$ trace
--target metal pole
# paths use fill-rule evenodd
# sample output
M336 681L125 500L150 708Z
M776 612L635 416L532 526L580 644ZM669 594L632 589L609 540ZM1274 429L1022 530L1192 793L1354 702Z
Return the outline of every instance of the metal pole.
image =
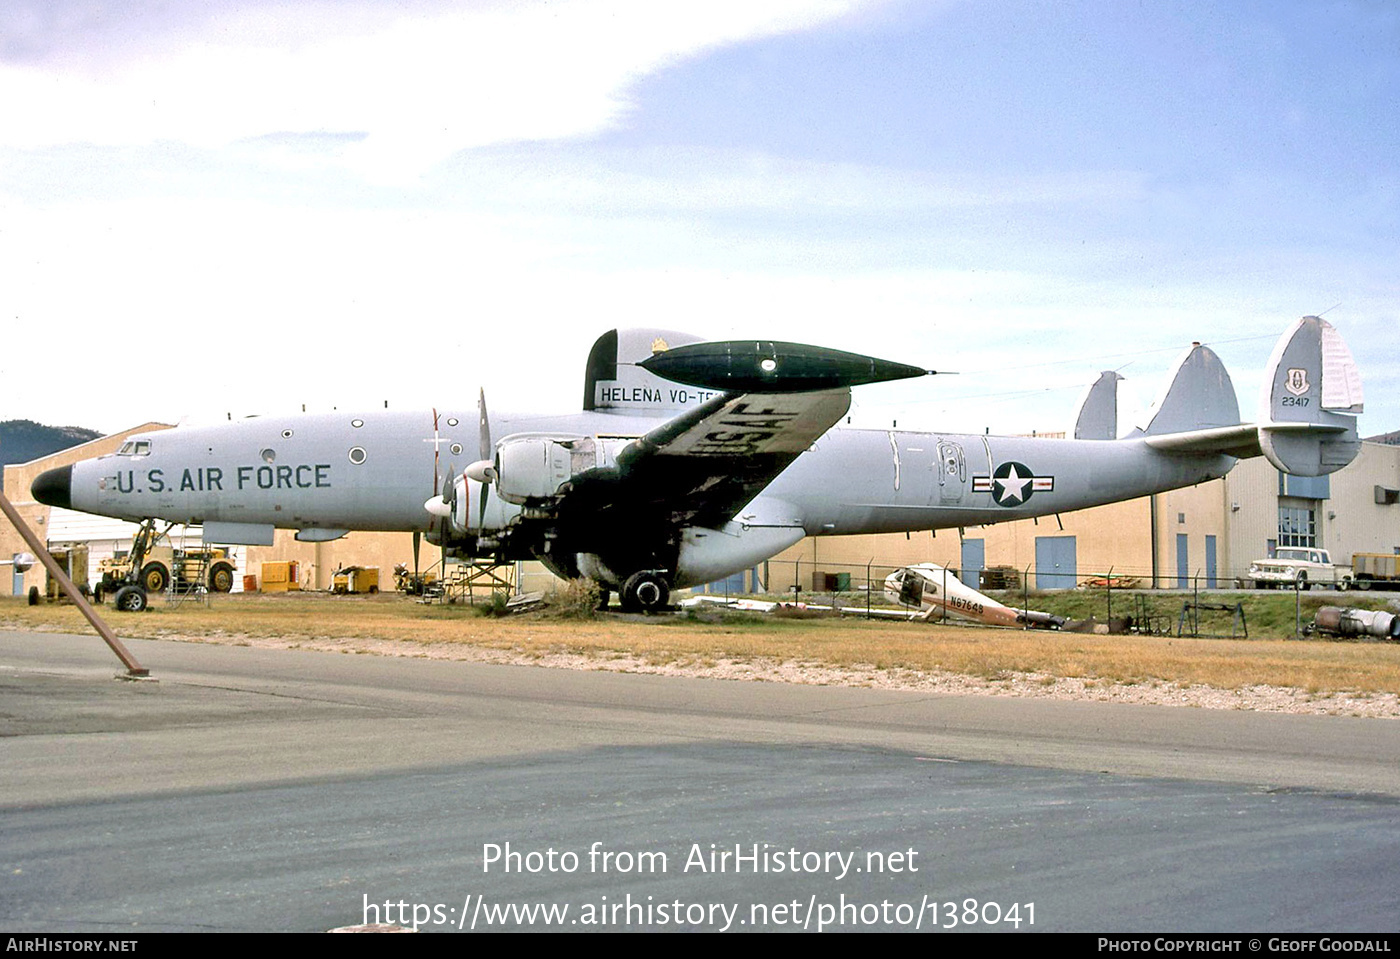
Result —
M1029 570L1032 564L1028 564L1023 573L1023 602L1022 613L1029 609L1028 596L1028 582ZM1022 616L1023 624L1023 632L1029 628L1029 623L1025 616Z
M1197 573L1193 578L1193 632L1199 634L1199 568Z
M945 565L943 571L942 598L941 614L940 622L946 625L947 613L947 570Z
M15 509L4 494L0 492L0 508L61 588L126 667L129 675L135 677L149 677L149 670L141 666L102 619L53 558L46 548Z
M873 564L873 556L867 564L866 592L867 596L867 620L872 619L871 600L871 568Z
M1295 638L1301 638L1301 619L1300 600L1301 594L1297 577L1295 576L1294 582L1295 602Z
M1112 620L1112 592L1113 566L1110 566L1107 578L1107 606L1106 619Z

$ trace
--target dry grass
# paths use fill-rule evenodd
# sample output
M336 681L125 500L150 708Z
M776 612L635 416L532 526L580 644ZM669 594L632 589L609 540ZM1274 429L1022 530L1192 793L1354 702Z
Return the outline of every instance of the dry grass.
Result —
M420 644L461 644L537 658L563 651L598 659L632 656L653 665L765 660L866 668L948 672L997 681L1023 673L1128 684L1162 682L1230 689L1261 685L1289 687L1318 692L1400 693L1400 646L1391 644L1263 640L1241 641L1014 631L833 618L792 620L734 614L646 618L605 615L595 619L559 620L536 614L496 619L478 616L464 606L426 606L395 595L352 597L306 594L218 596L207 606L188 603L174 610L157 599L146 614L105 614L121 636L137 638L205 637L230 642L276 639L291 642L355 639L402 643L408 653ZM90 632L77 610L67 605L26 606L22 600L0 599L0 628Z

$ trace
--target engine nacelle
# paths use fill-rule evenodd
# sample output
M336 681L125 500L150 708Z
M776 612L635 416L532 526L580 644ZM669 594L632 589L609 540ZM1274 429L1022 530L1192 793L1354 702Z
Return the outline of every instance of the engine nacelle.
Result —
M608 443L594 436L546 434L516 434L505 438L497 444L493 470L496 491L504 501L520 506L546 506L560 495L560 488L578 474L599 467L613 465L613 453L628 441L619 439Z

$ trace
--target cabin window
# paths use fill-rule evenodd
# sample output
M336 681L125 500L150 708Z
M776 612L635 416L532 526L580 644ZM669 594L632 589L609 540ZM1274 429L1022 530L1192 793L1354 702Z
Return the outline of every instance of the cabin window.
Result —
M355 465L361 465L367 460L367 452L362 448L357 446L351 449L348 454L350 462Z

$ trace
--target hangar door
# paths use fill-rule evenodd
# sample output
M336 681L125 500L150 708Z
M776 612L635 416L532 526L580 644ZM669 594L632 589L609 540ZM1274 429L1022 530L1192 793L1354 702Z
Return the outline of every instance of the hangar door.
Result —
M1077 580L1076 559L1077 553L1076 536L1058 536L1054 537L1037 537L1035 541L1036 563L1036 589L1067 589L1075 587Z

